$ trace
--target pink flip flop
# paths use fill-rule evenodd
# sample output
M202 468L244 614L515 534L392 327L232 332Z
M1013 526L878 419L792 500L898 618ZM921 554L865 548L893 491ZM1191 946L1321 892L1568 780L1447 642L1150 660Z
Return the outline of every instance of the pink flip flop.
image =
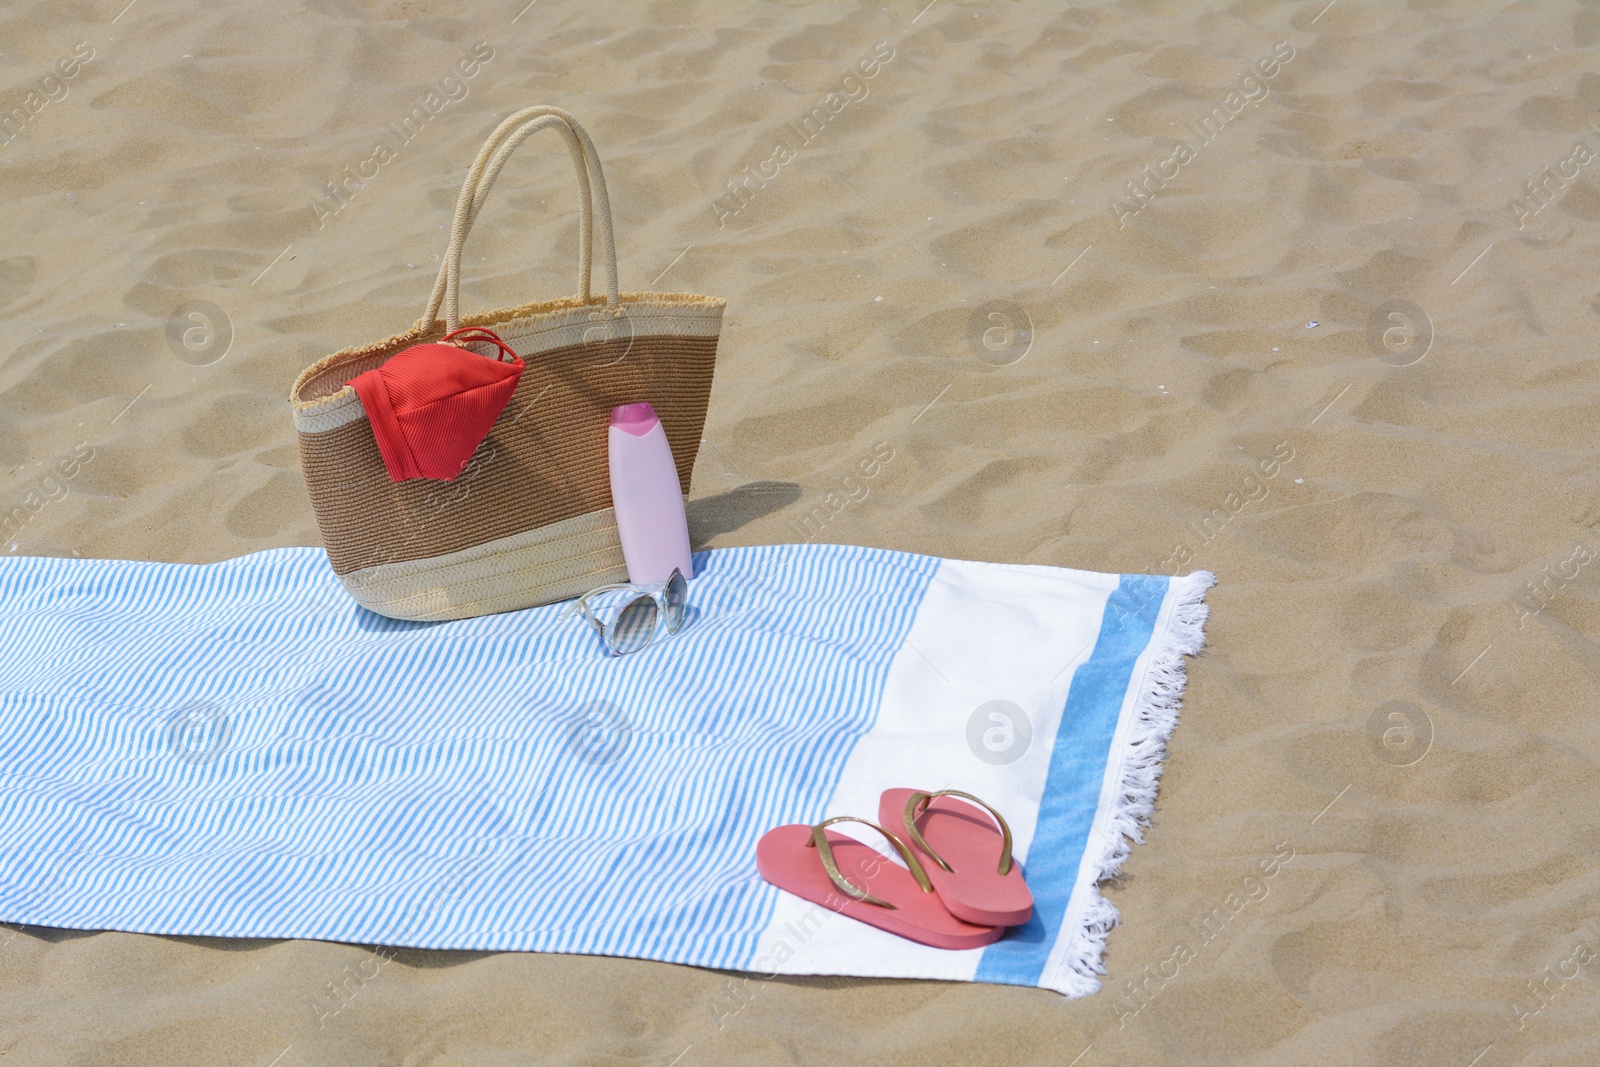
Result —
M999 813L979 798L956 790L929 792L891 788L881 794L879 820L903 833L924 863L924 868L946 909L957 918L973 924L1002 927L1024 924L1032 915L1033 899L1019 867L1011 860L1011 831ZM960 797L975 803L977 807L954 798Z
M940 901L921 864L903 842L873 822L842 815L811 826L790 823L765 833L757 845L757 867L764 880L797 896L873 926L920 943L943 949L968 949L982 947L1000 939L1005 930L991 925L974 925L955 918ZM883 834L908 866L902 869L869 846L850 837L825 831L827 826L842 821L860 822Z

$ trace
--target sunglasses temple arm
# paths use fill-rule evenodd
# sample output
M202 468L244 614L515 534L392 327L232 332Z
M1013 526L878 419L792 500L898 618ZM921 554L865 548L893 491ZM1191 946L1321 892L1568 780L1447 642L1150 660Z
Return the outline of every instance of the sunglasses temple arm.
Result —
M605 635L605 627L594 614L592 610L588 605L584 597L579 597L574 603L575 610L599 633L603 636Z

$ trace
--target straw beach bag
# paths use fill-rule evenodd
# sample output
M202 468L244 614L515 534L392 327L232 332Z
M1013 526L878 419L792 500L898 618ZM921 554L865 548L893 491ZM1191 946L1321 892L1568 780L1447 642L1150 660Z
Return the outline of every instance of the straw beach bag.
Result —
M628 580L610 497L607 435L610 411L621 404L648 401L658 414L673 452L682 490L687 494L708 404L724 301L688 293L618 293L616 254L605 182L592 141L572 115L553 107L532 107L506 118L482 147L460 191L448 249L426 309L412 329L388 339L342 350L313 364L297 378L291 394L304 478L332 568L355 600L386 617L417 620L457 619L530 607L578 595L598 585ZM416 344L435 341L462 326L487 326L526 362L515 392L460 475L451 480L392 481L352 379ZM532 132L555 128L566 142L579 179L579 295L461 318L458 285L463 245L491 187L510 155ZM591 296L592 239L597 230L605 275L605 294ZM493 346L479 343L463 347L493 359Z

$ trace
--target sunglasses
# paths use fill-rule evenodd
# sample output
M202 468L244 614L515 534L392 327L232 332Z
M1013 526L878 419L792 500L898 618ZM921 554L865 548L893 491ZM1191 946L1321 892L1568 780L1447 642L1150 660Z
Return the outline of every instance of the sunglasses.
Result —
M629 583L616 583L598 587L578 597L568 614L580 613L602 637L613 655L622 655L638 651L646 646L654 636L659 622L664 622L667 634L675 634L682 625L687 601L687 583L679 569L675 568L665 582L643 587ZM640 594L627 602L609 624L602 622L587 601L591 596L619 590L637 590Z

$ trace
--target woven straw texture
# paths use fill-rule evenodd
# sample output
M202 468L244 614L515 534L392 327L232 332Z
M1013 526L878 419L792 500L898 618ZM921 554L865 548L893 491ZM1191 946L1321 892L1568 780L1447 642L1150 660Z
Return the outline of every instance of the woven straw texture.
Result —
M342 575L374 566L446 554L611 506L607 443L609 415L615 406L648 399L659 415L676 461L682 488L686 494L705 418L715 357L716 337L635 337L626 356L607 366L627 340L559 349L530 358L515 394L461 475L451 482L419 479L396 483L390 480L366 417L321 433L299 433L301 465L334 573Z
M382 605L387 616L418 621L443 621L524 608L533 589L546 601L574 597L598 585L627 581L627 572L620 553L614 512L610 507L478 546L409 563L384 564L340 577L347 591L362 605Z
M723 301L694 294L617 293L609 211L599 167L586 133L565 112L536 107L506 120L485 145L463 188L451 245L423 320L407 331L380 342L347 348L305 369L292 389L303 474L332 568L359 603L390 617L416 619L460 618L550 603L626 577L609 489L608 424L613 407L648 400L659 415L675 459L682 491L687 494L709 402ZM589 295L589 255L582 255L579 296L459 318L456 291L462 241L505 157L530 131L554 126L566 137L580 174L582 238L590 238L590 197L608 274L606 295ZM493 329L527 363L517 390L463 471L453 480L391 481L360 400L348 382L413 344L435 340L450 330L473 324ZM467 345L472 352L492 353L488 345Z

